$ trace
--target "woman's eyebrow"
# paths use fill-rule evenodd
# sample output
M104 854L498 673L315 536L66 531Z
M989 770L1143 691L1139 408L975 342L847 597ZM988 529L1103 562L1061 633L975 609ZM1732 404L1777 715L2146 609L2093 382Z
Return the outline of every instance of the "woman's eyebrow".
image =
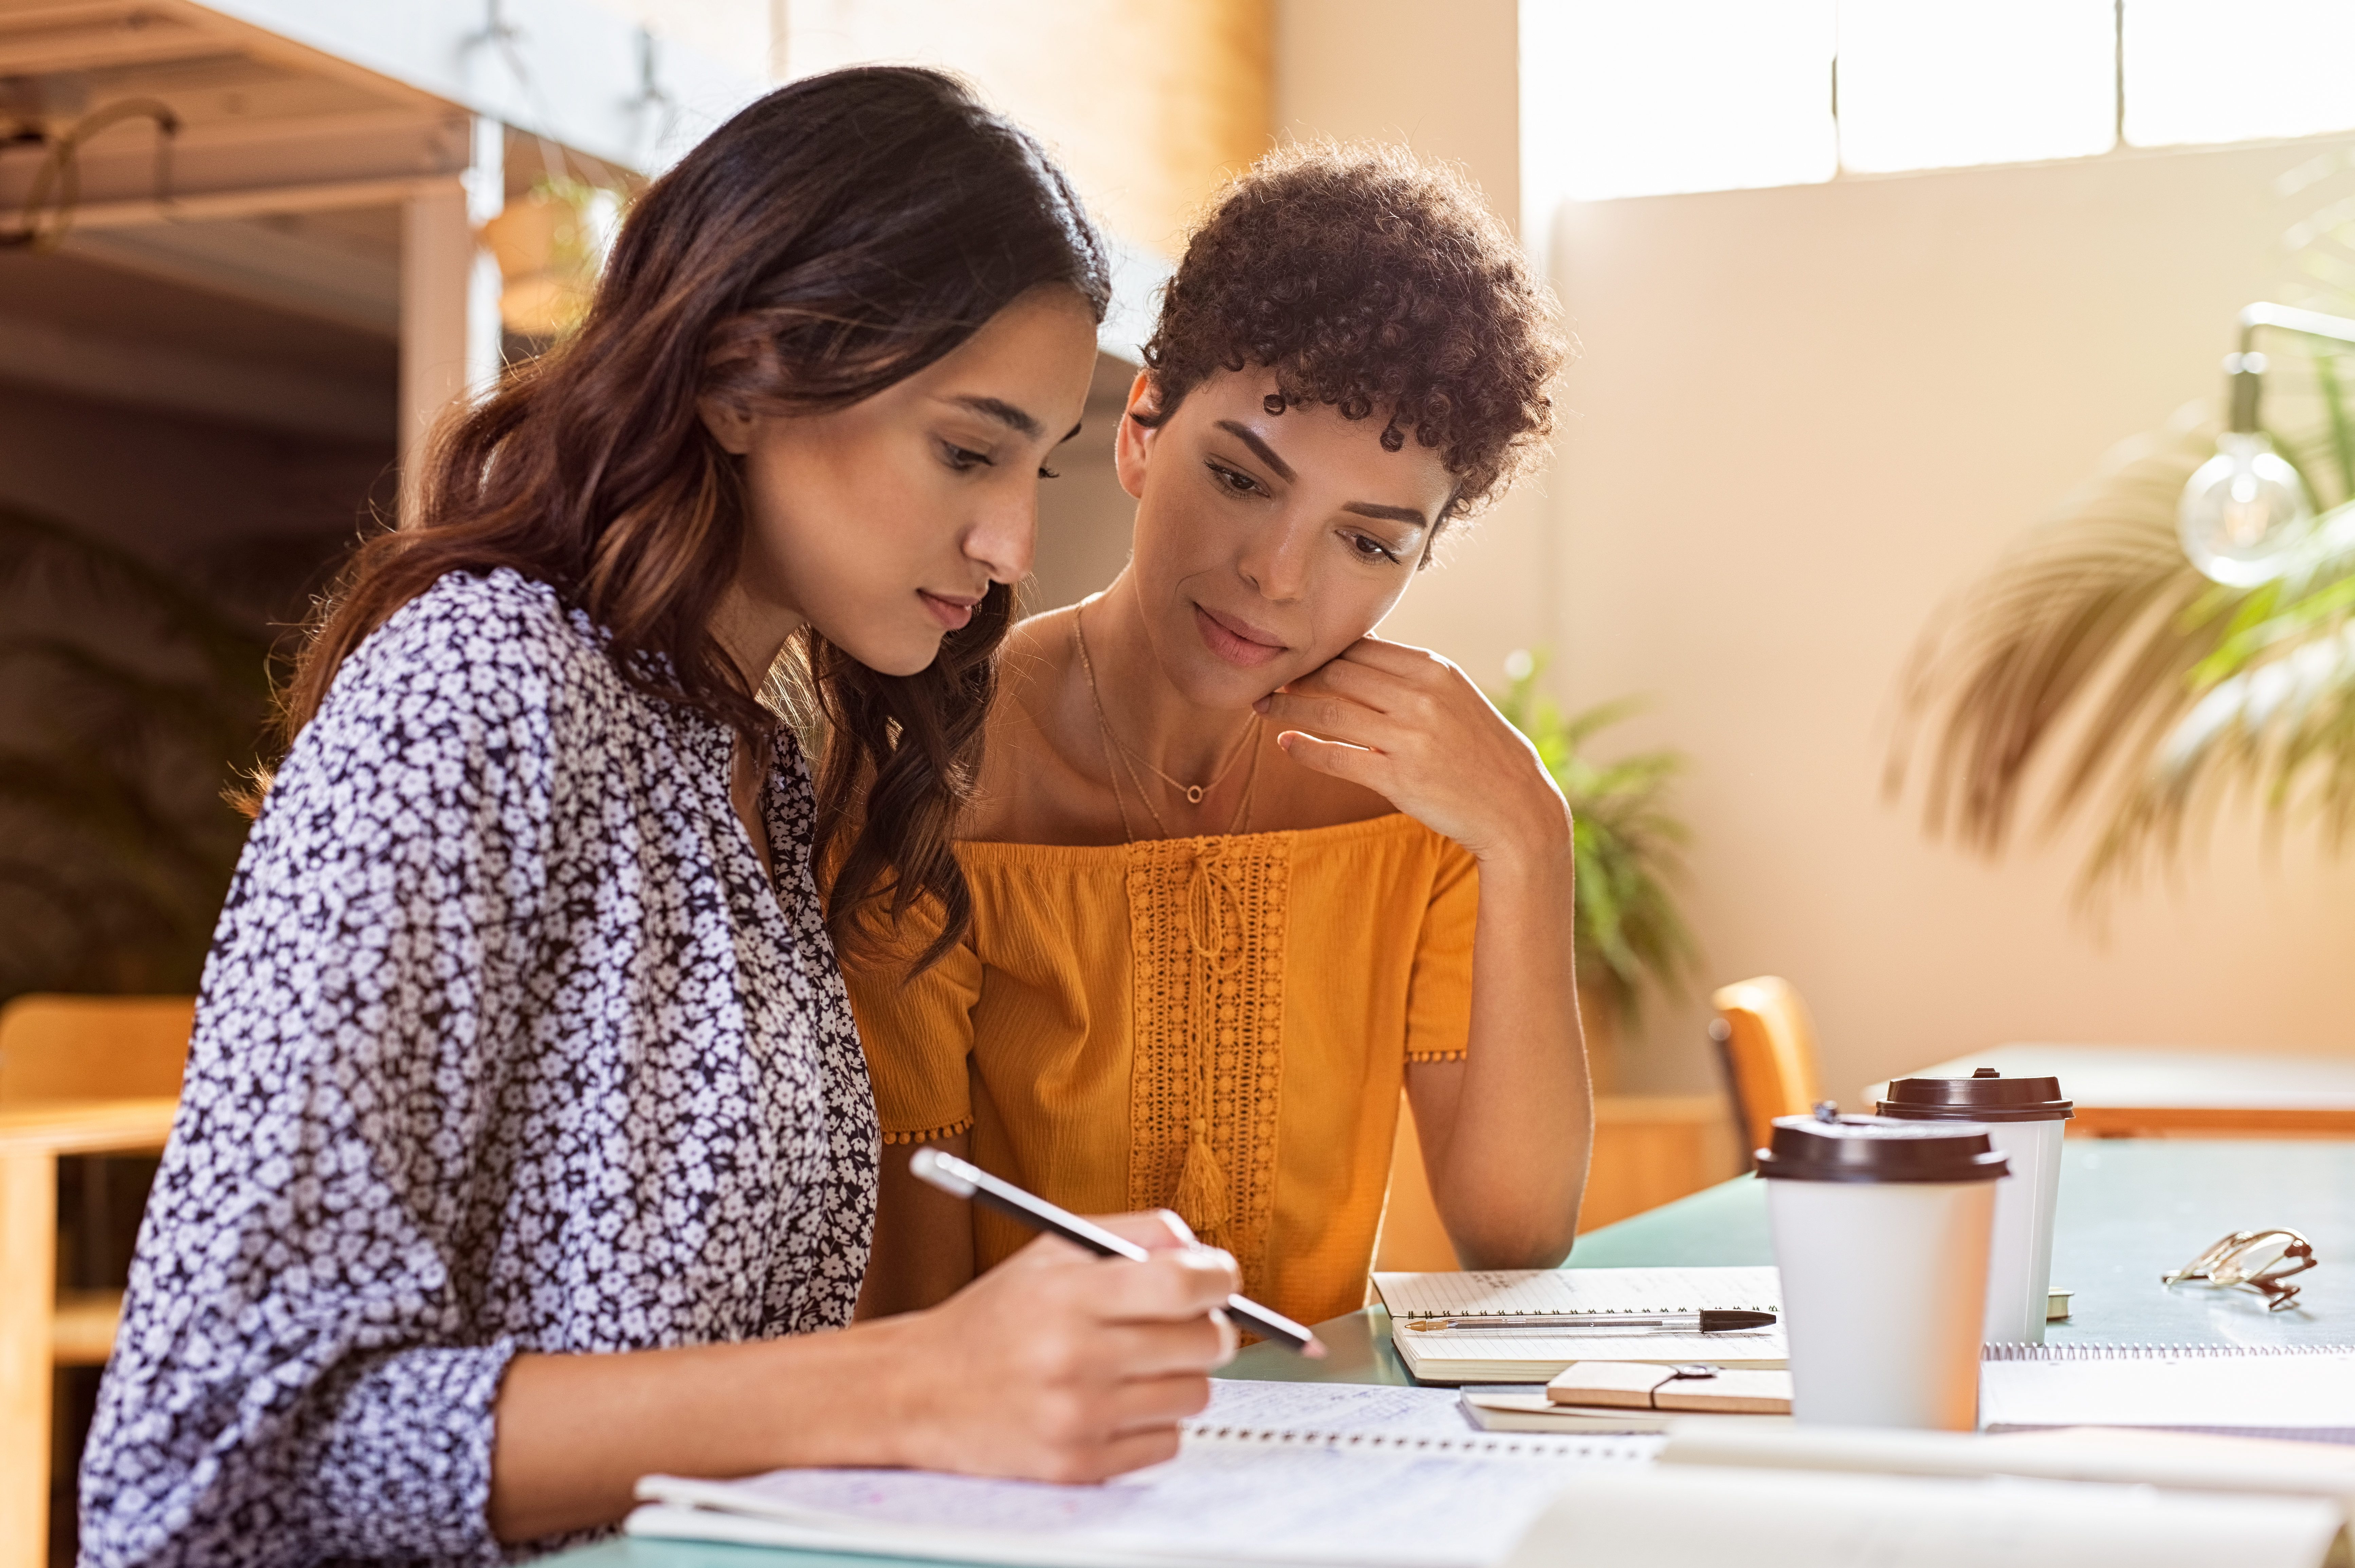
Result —
M1037 418L1019 407L996 398L978 395L959 395L943 400L1011 429L1027 437L1037 438L1043 434L1044 427Z
M1215 428L1232 435L1247 446L1282 479L1287 482L1296 479L1295 472L1254 432L1238 421L1229 420L1217 421Z
M1351 502L1344 505L1340 509L1346 512L1372 518L1407 523L1420 528L1429 528L1429 520L1423 513L1410 507L1393 507L1364 502Z

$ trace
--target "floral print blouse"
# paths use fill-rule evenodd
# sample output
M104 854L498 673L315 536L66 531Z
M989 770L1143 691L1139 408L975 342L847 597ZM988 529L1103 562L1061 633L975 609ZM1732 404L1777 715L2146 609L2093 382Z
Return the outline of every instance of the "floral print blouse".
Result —
M847 1322L869 1246L878 1142L868 1083L808 862L814 801L802 761L786 740L762 803L777 874L768 878L728 802L731 731L624 684L592 625L544 585L507 571L444 577L356 650L279 773L233 881L207 965L179 1116L153 1194L81 1477L84 1563L259 1567L347 1560L496 1563L506 1555L486 1524L495 1399L508 1359L524 1351L618 1351L793 1334Z

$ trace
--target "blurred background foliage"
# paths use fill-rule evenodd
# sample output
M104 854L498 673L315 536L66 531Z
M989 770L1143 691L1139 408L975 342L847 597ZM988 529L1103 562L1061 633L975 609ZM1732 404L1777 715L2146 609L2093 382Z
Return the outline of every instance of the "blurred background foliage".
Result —
M2002 853L2023 823L2048 836L2083 815L2098 827L2078 883L2082 902L2094 909L2147 873L2175 868L2208 823L2236 804L2258 810L2272 834L2305 828L2338 852L2355 826L2355 348L2279 334L2260 340L2270 359L2263 421L2275 449L2297 469L2318 512L2318 537L2337 540L2292 575L2249 590L2213 583L2189 562L2177 535L2177 506L2191 472L2216 451L2217 410L2194 403L2161 430L2121 446L2090 481L1927 627L1903 675L1884 786L1892 798L1920 784L1926 830L1991 857ZM2282 302L2341 316L2355 315L2355 176L2341 165L2307 194L2320 204L2289 233Z
M320 540L265 537L217 543L188 561L157 562L66 520L0 505L0 999L27 991L194 992L212 929L244 837L245 820L223 800L223 791L255 765L269 716L273 655L326 564Z
M1681 854L1689 832L1672 809L1673 785L1687 765L1681 753L1657 749L1603 763L1588 752L1592 739L1638 709L1635 701L1608 702L1566 717L1537 689L1546 656L1524 652L1508 661L1508 687L1491 698L1507 720L1528 736L1571 805L1574 821L1576 954L1581 988L1625 1019L1637 1018L1645 991L1673 992L1687 983L1698 964L1698 947L1671 891L1683 870Z

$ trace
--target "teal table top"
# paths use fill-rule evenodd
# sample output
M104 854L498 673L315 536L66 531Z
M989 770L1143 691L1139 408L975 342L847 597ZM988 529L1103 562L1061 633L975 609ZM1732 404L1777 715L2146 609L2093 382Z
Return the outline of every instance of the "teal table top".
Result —
M2066 1143L2055 1232L2052 1284L2074 1291L2073 1317L2048 1328L2048 1342L2266 1344L2355 1341L2355 1141L2079 1140ZM1569 1264L1581 1267L1771 1264L1764 1184L1745 1176L1581 1237ZM2319 1265L2300 1278L2306 1288L2296 1309L2272 1314L2249 1292L2161 1287L2158 1278L2228 1232L2278 1225L2298 1229L2314 1243ZM1309 1362L1269 1343L1246 1349L1221 1376L1271 1380L1411 1383L1391 1346L1386 1319L1375 1307L1316 1327L1333 1352L1326 1362ZM566 1568L753 1568L757 1559L790 1558L793 1568L869 1568L896 1559L617 1538L553 1558Z

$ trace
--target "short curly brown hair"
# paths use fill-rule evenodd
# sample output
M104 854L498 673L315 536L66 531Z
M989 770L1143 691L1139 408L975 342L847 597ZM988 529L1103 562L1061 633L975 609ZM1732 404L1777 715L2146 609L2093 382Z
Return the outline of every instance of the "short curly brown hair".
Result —
M1383 446L1399 451L1409 430L1459 481L1444 518L1475 513L1540 464L1553 422L1550 387L1569 353L1550 292L1533 277L1525 255L1466 176L1394 144L1318 142L1278 148L1230 185L1195 231L1166 291L1156 330L1142 354L1160 393L1155 424L1219 369L1273 368L1281 392L1269 396L1269 411L1328 404L1351 420L1384 415Z

